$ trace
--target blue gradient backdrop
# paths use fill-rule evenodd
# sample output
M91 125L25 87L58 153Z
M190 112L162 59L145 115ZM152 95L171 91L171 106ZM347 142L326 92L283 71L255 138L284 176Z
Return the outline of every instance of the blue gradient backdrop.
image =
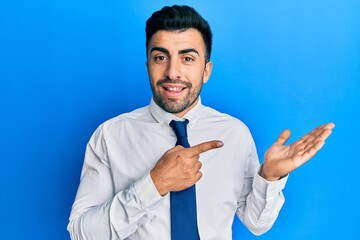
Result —
M213 57L214 69L211 79L204 87L202 97L204 103L242 119L250 128L256 141L260 158L284 128L293 130L292 141L318 125L333 120L337 127L322 151L309 163L291 174L285 190L286 202L274 227L263 236L255 237L244 228L237 219L234 223L234 239L293 239L356 239L358 231L359 201L359 146L360 14L360 2L356 0L291 1L287 0L177 1L119 1L71 0L55 1L35 0L31 1L7 0L0 2L0 101L1 113L0 158L1 162L0 187L0 239L70 239L65 227L79 181L85 146L94 129L105 120L149 103L151 95L145 66L144 23L151 13L164 5L191 4L211 23L214 35Z

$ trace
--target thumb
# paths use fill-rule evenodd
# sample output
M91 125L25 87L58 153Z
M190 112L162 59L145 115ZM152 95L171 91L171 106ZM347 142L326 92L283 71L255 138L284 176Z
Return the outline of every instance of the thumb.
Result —
M291 134L291 131L289 130L284 130L280 135L274 144L280 145L284 145L289 138Z

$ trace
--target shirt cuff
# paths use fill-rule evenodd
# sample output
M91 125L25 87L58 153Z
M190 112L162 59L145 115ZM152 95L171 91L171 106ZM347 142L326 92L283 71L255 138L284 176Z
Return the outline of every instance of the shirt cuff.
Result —
M256 169L256 171L253 182L253 189L255 189L259 195L268 201L270 201L276 197L284 188L286 184L289 175L283 177L279 180L275 181L269 181L260 176L260 172L262 167L262 165Z
M133 185L135 193L140 201L141 207L144 209L152 209L159 203L164 199L159 193L153 182L151 178L150 173L148 173Z

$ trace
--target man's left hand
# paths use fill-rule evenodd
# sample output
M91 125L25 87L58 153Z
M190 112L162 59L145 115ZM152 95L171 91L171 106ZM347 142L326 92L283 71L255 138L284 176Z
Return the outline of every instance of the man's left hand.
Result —
M283 176L285 176L309 160L322 148L325 143L325 140L329 137L331 133L333 128L335 127L334 123L329 123L318 127L307 134L298 140L291 144L286 146L284 145L289 138L292 133L288 130L283 131L275 143L266 151L264 161L260 175L264 178L269 181L273 181L278 180Z

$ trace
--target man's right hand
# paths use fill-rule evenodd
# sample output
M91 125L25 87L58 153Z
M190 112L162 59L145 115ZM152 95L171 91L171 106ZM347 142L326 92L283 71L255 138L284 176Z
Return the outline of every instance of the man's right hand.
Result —
M200 171L202 164L199 160L200 154L213 149L223 147L223 142L216 140L213 141L205 142L194 146L189 148L185 148L179 145L165 152L163 156L159 160L155 166L150 172L150 175L159 193L163 196L172 191L180 191L189 187L196 183L202 176L202 173Z

